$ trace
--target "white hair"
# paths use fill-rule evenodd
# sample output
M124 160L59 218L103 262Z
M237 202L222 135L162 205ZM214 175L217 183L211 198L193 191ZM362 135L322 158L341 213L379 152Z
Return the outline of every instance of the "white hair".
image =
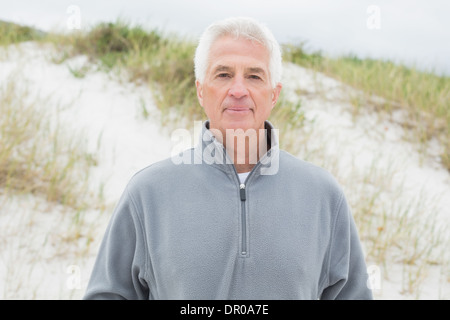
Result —
M194 61L196 80L203 84L209 64L209 55L212 44L218 39L223 36L233 36L237 38L242 37L249 40L256 41L261 44L268 50L270 59L269 62L269 70L271 82L273 89L281 81L282 65L282 61L281 50L279 45L272 33L267 27L252 18L242 17L233 17L211 24L203 33L196 49Z

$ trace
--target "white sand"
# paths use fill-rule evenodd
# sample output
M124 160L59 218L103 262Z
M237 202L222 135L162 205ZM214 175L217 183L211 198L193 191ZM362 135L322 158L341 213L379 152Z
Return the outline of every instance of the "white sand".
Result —
M79 68L87 63L85 57L77 57L58 65L50 61L54 53L48 48L41 48L32 43L25 43L19 47L0 52L0 84L13 73L30 91L30 96L37 95L48 98L44 108L59 110L60 120L68 131L85 138L89 151L96 155L99 165L93 168L90 185L92 192L96 192L103 186L107 209L103 214L95 209L82 213L79 225L75 224L67 210L30 195L6 199L0 193L0 299L78 299L83 295L97 250L112 209L131 176L140 169L156 161L170 157L173 145L168 132L161 128L158 112L148 88L118 81L116 77L92 70L83 78L75 78L68 68ZM443 225L450 223L450 175L441 167L435 158L421 158L415 147L402 139L402 127L385 121L380 123L374 115L368 114L353 119L343 95L341 83L293 65L285 65L284 89L293 99L298 98L292 91L301 87L302 108L307 119L304 133L309 131L308 147L303 148L299 156L318 160L317 154L323 154L319 165L330 166L339 172L340 181L348 191L352 190L352 176L357 184L360 175L376 165L379 170L394 170L395 174L384 196L387 201L401 201L407 203L420 196L427 198L440 197L433 202ZM429 277L421 284L419 295L400 294L405 285L405 267L393 261L387 261L385 266L375 266L381 277L375 295L376 299L450 299L449 271L439 266L428 268ZM146 119L141 115L142 103L151 115ZM398 187L405 190L397 200L395 191ZM78 237L73 238L74 228L81 231ZM326 94L317 95L318 84ZM340 159L327 162L322 159L330 159Z

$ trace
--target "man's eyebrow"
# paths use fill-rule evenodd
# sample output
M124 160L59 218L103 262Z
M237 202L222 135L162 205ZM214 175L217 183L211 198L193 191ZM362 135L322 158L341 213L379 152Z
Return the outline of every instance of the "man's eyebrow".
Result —
M218 65L215 69L214 67L214 71L213 73L221 72L225 71L229 72L232 71L232 68L228 66L222 65Z
M252 73L265 74L265 72L263 68L257 67L249 67L251 68L247 68L247 71L250 73Z
M233 68L229 66L223 65L219 65L213 69L213 73L226 72L233 72ZM264 69L260 67L250 67L245 69L247 73L249 73L265 75L266 73Z

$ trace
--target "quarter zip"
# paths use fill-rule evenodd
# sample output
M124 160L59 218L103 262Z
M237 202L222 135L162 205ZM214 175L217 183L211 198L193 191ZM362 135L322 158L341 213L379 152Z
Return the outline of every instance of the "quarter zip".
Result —
M260 163L258 162L254 167L245 180L244 183L238 183L239 188L239 192L241 205L241 218L240 216L241 224L241 240L239 254L242 257L248 257L249 249L247 243L248 239L247 218L246 202L247 200L247 190L248 182L250 178L259 167ZM240 181L239 176L234 166L233 166L236 177L238 181Z
M258 161L250 172L246 179L245 179L244 183L240 183L240 178L235 166L233 164L233 170L238 182L239 189L239 193L241 205L241 240L239 254L240 257L248 257L249 252L248 243L248 236L249 238L247 227L247 217L246 202L247 198L246 189L248 185L249 179L253 176L255 171L258 170L261 165L261 160L268 156L266 154ZM224 149L225 155L227 150Z
M249 253L249 249L247 243L248 239L247 220L247 212L246 208L247 194L247 188L249 179L254 175L254 171L258 170L261 165L261 161L259 161L253 168L245 180L244 183L240 183L240 179L235 167L233 165L235 175L237 179L239 188L239 192L241 205L241 239L239 255L242 257L247 257Z
M241 237L242 237L241 242L241 252L240 252L243 256L247 255L247 225L246 227L247 222L245 200L246 202L246 191L245 189L246 185L242 183L241 185L240 183L240 190L241 210L241 228L242 232Z

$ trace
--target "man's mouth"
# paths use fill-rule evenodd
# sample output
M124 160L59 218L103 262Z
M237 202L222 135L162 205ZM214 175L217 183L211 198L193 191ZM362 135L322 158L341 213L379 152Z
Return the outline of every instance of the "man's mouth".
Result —
M242 114L240 115L246 114L252 112L252 109L249 107L229 107L224 110L224 111L232 114Z

